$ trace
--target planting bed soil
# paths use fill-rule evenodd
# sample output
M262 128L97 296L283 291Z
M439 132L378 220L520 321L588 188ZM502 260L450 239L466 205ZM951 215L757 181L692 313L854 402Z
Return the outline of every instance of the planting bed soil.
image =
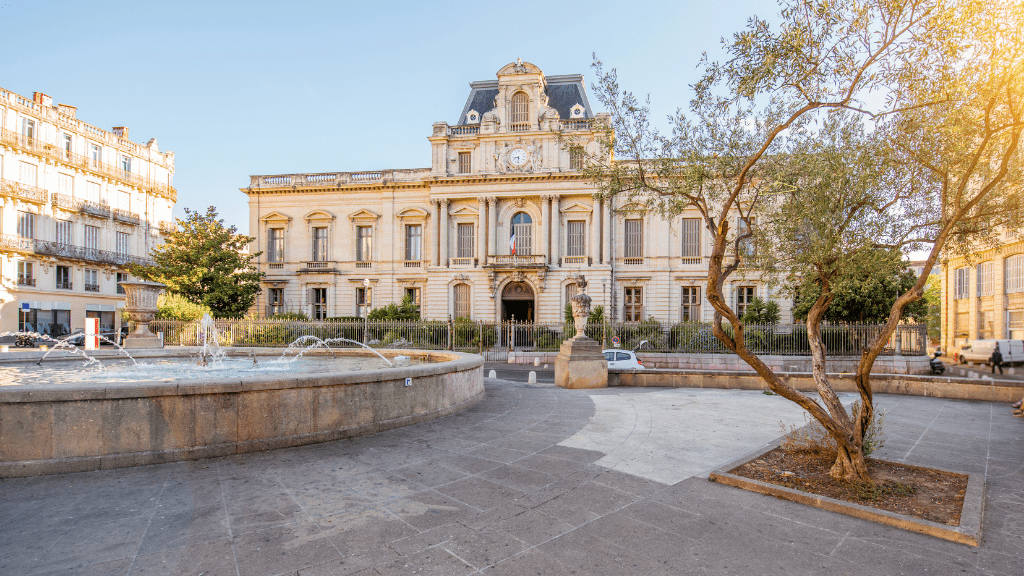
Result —
M958 526L968 481L967 475L868 458L866 462L873 483L853 483L833 480L828 473L836 457L818 452L791 451L778 448L730 471L734 475L844 501L910 516L952 526Z

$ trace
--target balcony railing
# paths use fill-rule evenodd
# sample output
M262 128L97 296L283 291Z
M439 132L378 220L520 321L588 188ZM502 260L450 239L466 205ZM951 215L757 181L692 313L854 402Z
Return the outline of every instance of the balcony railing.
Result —
M465 126L453 126L449 127L449 135L454 136L475 135L479 133L480 126L476 125L467 125Z
M617 259L621 265L630 266L639 266L643 265L644 261L644 257L629 257Z
M509 128L510 132L525 132L530 130L530 123L510 123Z
M589 262L589 258L586 256L568 256L562 258L562 266L571 265L587 265Z
M73 290L73 283L69 281L61 281L57 280L55 284L55 289L66 290Z
M450 260L450 266L455 267L471 267L476 265L476 259L472 257L457 257Z
M104 218L109 218L111 214L111 210L108 206L102 205L96 202L74 198L65 194L57 193L51 194L51 204L55 207L66 210L87 214Z
M100 291L99 284L89 283L85 283L85 291L90 292L98 292Z
M45 190L4 179L0 181L0 196L15 198L30 202L41 204L46 204L48 194Z
M703 263L703 258L699 257L682 257L680 260L680 264L685 266L689 266L700 265Z
M113 216L114 220L124 223L137 226L140 222L140 216L136 213L121 209L115 209L113 212Z
M124 266L128 264L153 265L153 260L148 258L50 241L37 240L8 235L1 235L0 240L0 249L4 249L22 253L52 256L65 259L76 260L119 266Z
M165 233L165 234L175 232L177 229L175 222L169 221L159 221L158 225L160 232Z
M544 266L546 262L545 255L541 254L532 254L530 255L492 255L488 256L488 261L490 266L513 267L529 267Z
M408 260L404 261L404 268L418 268L422 267L422 262L419 260Z
M272 262L268 263L268 269L273 270L283 270L284 268L284 263L280 262Z
M36 287L36 280L33 276L29 275L19 274L17 278L17 284L20 286L27 286Z
M560 126L563 131L575 131L590 130L593 124L593 119L568 119L564 120L560 120Z
M96 175L112 179L134 186L176 202L176 191L172 186L123 170L119 167L94 160L90 157L66 151L61 147L28 137L3 128L0 132L0 139L3 143L29 153L47 158L60 163L87 171Z

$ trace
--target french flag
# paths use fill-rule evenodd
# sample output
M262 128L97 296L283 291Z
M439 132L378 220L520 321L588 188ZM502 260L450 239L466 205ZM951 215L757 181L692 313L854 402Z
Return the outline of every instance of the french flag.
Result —
M509 240L510 254L511 255L515 255L516 253L516 236L514 230Z

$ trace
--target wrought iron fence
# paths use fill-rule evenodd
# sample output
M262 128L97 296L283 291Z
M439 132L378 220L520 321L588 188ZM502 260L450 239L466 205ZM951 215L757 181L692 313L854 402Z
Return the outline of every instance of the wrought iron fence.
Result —
M494 323L463 320L395 322L387 321L333 321L251 320L216 320L220 344L226 346L286 346L301 336L311 336L331 341L331 347L354 347L363 344L373 347L469 351L484 354L488 360L502 360L510 350L533 351L558 351L563 342L575 335L575 328L569 324L512 322ZM616 336L622 348L656 352L727 354L731 353L712 333L711 323L689 323L661 324L653 319L641 322L589 325L585 334L610 348ZM811 352L805 324L779 324L775 325L746 325L744 333L747 347L756 354L809 356ZM857 356L883 330L881 325L843 325L822 325L822 342L828 356ZM923 324L901 324L881 354L922 355L927 353L927 326ZM163 332L166 345L201 345L199 322L157 321L150 325L154 332Z

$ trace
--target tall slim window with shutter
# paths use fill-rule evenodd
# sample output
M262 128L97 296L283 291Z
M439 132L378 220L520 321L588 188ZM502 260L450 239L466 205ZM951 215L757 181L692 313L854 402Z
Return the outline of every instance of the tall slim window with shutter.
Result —
M583 170L584 151L581 146L571 146L569 149L570 170L580 171Z
M682 239L681 252L681 257L685 259L696 259L695 262L683 262L686 263L700 263L701 251L701 220L698 218L683 218L681 222L681 226L680 230Z
M512 220L512 228L514 236L515 254L520 256L532 254L532 218L526 213L520 212L515 215Z
M988 261L978 264L977 269L977 296L981 297L993 295L995 290L994 271L994 261Z
M510 122L510 131L515 132L521 132L529 130L529 98L525 92L516 92L511 99L510 112L511 121Z
M700 287L685 286L681 288L680 315L680 321L685 322L698 322L701 320L700 307Z
M1005 289L1005 293L1013 293L1024 292L1024 255L1019 254L1006 258L1004 265Z
M312 230L312 261L317 262L326 262L328 258L328 227L314 227Z
M422 257L421 253L422 239L422 229L421 225L407 225L405 228L405 260L410 261L419 261Z
M91 250L97 250L99 247L99 239L100 227L89 225L84 225L84 238L85 248Z
M643 239L643 221L639 219L629 219L625 221L625 244L624 249L625 264L633 264L637 265L642 264L643 250L642 251Z
M471 316L470 303L470 287L466 284L460 283L453 286L453 298L454 318L467 318Z
M969 267L962 267L954 270L954 299L965 299L969 297Z
M61 220L56 220L55 239L58 244L64 244L68 245L73 244L73 224L71 221Z
M472 258L474 254L474 228L473 224L465 223L461 223L457 225L457 258Z
M356 230L356 260L363 262L370 261L372 257L372 227L368 226L358 226Z
M567 238L568 242L566 251L566 255L570 257L579 257L585 255L585 221L569 221L567 228Z
M623 321L630 322L638 322L643 320L643 307L642 288L638 287L629 287L624 289Z
M35 214L30 212L18 211L17 232L18 236L24 238L35 239Z
M458 154L458 174L467 174L471 173L472 169L471 160L472 159L471 152L467 151L460 151Z
M277 263L284 262L284 229L280 228L270 228L268 231L268 262Z
M314 321L321 321L327 319L327 288L309 288L309 296L311 307L311 316Z
M756 293L756 286L740 286L736 288L736 314L742 318L750 305L752 304Z

